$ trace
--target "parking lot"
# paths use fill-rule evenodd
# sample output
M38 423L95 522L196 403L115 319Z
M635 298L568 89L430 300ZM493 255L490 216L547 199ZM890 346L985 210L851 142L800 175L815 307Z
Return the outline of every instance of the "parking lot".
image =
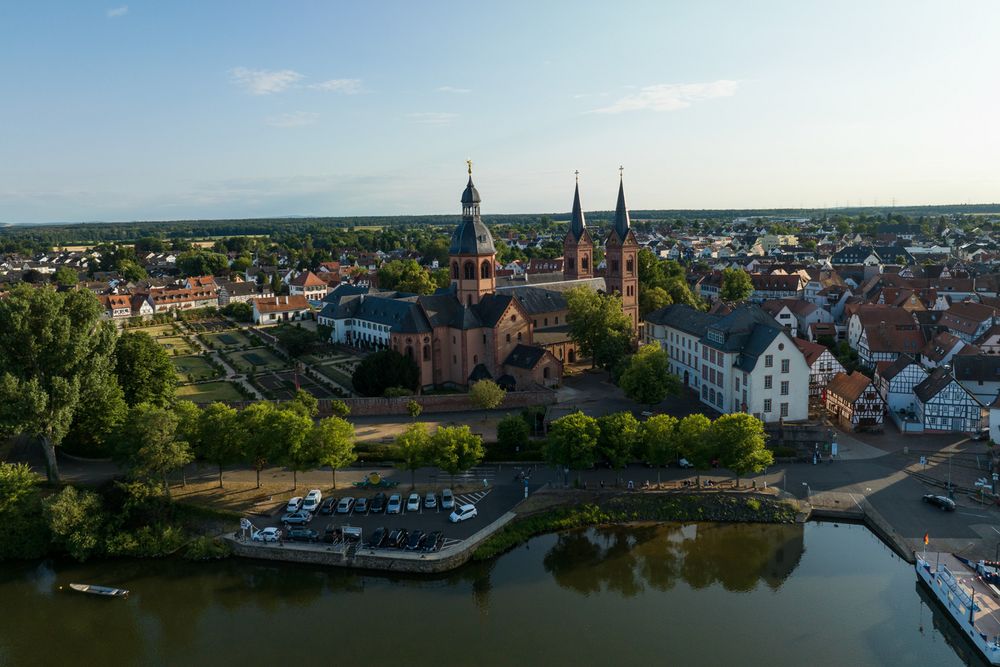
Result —
M389 532L400 528L409 532L419 530L428 533L440 530L443 534L442 549L458 544L509 511L524 495L523 486L515 484L494 484L495 469L475 469L455 479L454 507L458 508L466 504L475 505L478 516L459 523L450 523L449 518L451 511L441 508L441 491L452 486L451 476L441 474L434 489L435 508L426 508L424 502L428 484L422 484L419 491L420 501L418 510L407 510L407 499L411 492L409 484L401 484L394 488L345 488L324 495L322 500L327 501L332 495L338 502L347 496L354 499L366 498L368 506L363 512L352 509L349 513L315 514L306 527L318 532L321 543L327 527L341 528L348 526L362 529L361 541L365 546L377 528L383 527ZM376 513L371 510L372 499L381 492L388 498L394 494L401 496L400 514L389 514L384 511ZM282 508L266 521L253 520L256 529L271 526L279 527L286 508ZM529 492L538 489L539 484L529 486ZM302 489L301 495L305 495L308 489Z

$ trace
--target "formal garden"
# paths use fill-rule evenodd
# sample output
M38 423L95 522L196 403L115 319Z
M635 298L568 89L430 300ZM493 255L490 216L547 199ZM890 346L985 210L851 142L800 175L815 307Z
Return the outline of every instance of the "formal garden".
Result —
M200 334L200 338L207 347L212 350L233 350L246 349L260 344L243 332L238 330L230 330L218 332Z
M223 369L213 364L210 358L203 355L190 355L192 356L173 357L171 360L177 371L179 381L184 382L196 382L211 379L224 375Z
M258 347L246 350L239 350L225 353L225 358L237 372L245 374L252 374L263 371L285 369L289 364L266 347Z
M229 402L246 400L236 384L226 381L217 381L195 384L179 385L176 390L176 394L179 398L191 401L195 403L209 403L217 401L224 401Z

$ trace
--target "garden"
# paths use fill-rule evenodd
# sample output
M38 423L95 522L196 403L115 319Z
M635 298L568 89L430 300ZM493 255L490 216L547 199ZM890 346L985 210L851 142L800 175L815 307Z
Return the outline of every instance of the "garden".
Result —
M225 401L229 402L246 400L234 383L223 381L218 381L199 384L182 385L177 387L176 394L178 398L189 400L195 403L209 403L217 401Z
M226 356L231 365L240 373L252 373L269 370L276 370L286 368L288 364L267 348L260 347L248 350L228 352Z
M244 333L237 330L209 333L202 333L200 337L209 349L216 350L226 350L245 349L259 344Z
M171 358L181 382L193 382L215 378L223 374L217 368L213 366L209 359L203 356L194 355Z

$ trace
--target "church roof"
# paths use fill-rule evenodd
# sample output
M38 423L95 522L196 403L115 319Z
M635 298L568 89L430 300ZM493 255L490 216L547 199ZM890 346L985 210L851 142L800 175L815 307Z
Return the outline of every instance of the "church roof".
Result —
M576 241L580 241L586 232L586 224L584 214L581 206L578 182L575 189L570 228L570 233Z
M511 366L528 370L533 369L544 356L546 349L538 347L521 344L517 344L508 356L504 362L504 366Z
M481 203L481 199L477 189L475 187L472 180L470 171L467 187L463 193L461 201L462 204L468 204Z
M620 180L620 184L614 220L614 225L613 229L617 233L619 238L624 242L628 234L630 227L630 223L628 211L626 205L623 187L623 180Z
M463 220L456 228L452 236L449 251L449 255L494 255L496 251L492 235L487 227L480 218L478 205L481 201L480 196L472 181L470 167L470 174L467 186L462 196L463 212Z

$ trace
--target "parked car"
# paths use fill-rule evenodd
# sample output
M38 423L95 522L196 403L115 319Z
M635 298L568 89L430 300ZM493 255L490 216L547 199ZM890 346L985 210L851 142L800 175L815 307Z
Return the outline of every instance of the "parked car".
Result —
M339 541L342 535L341 528L333 523L331 523L326 526L324 533L323 540L326 543L333 543Z
M311 513L299 510L299 511L287 513L282 517L281 522L287 526L292 525L304 525L310 522L313 518Z
M406 550L414 551L420 549L423 545L427 535L422 530L415 530L410 533L405 546Z
M258 530L253 533L251 538L253 541L268 542L276 542L282 539L282 531L276 527L268 527L261 530Z
M431 531L426 537L423 546L423 550L429 552L437 551L441 548L443 541L443 533L440 531Z
M301 509L303 504L303 498L295 496L289 500L286 506L286 512L289 513L295 512Z
M354 507L354 512L357 514L364 514L368 509L368 499L364 497L360 497L356 499Z
M471 504L467 504L461 506L451 513L449 520L453 523L461 522L479 516L475 506Z
M323 515L330 515L334 513L338 500L334 497L329 497L324 500L320 508L319 513Z
M386 543L388 536L388 530L384 527L377 527L374 531L368 541L368 546L372 548L380 548Z
M450 510L454 508L454 497L453 493L451 489L443 489L441 496L441 508L445 510Z
M420 498L419 494L415 493L411 493L407 500L406 507L406 511L410 512L414 512L419 511L420 507Z
M401 506L402 500L400 494L394 494L389 497L386 508L386 514L399 514L401 510Z
M381 513L385 511L386 503L386 495L379 491L372 499L370 506L370 512L375 513Z
M337 506L336 512L339 514L346 514L350 513L354 506L355 502L354 497L347 497L341 498Z
M429 492L425 494L424 503L424 507L428 509L433 509L437 507L437 500L436 496L433 492Z
M315 530L307 528L291 528L287 532L286 539L293 541L316 542L319 542L319 533Z
M390 532L385 545L386 547L400 549L404 547L407 541L408 533L405 529L395 529Z
M305 497L302 507L302 509L311 513L315 513L319 510L322 500L322 492L318 489L314 489L309 491Z
M694 466L685 458L681 458L678 462L678 466L683 469L684 468L693 468Z
M956 511L956 502L949 497L932 494L925 494L922 498L923 502L930 504L939 508L944 511Z

